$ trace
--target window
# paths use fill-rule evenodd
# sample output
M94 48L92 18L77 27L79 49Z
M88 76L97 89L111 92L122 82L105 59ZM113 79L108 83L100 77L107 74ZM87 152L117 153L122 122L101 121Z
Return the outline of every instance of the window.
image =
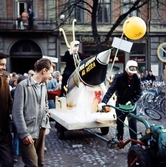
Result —
M134 61L138 62L139 70L139 72L144 72L146 68L146 43L133 43L133 44L130 54L130 59L132 60L136 60Z
M82 3L78 3L76 6L75 11L74 9L71 15L71 19L73 19L71 20L76 19L78 23L83 23L84 18L83 15L84 17L84 12L82 8L83 6L83 4Z
M99 2L97 12L98 10L97 15L97 22L100 23L110 23L110 17L111 19L110 12L110 3L111 5L110 0L98 0Z
M18 2L17 5L17 15L21 15L24 11L24 9L27 9L28 12L28 8L32 8L32 5L33 1L28 2L26 1L20 1L22 2Z
M144 43L134 43L132 47L130 55L131 54L137 54L142 55L140 54L145 55L146 53L146 44Z
M122 13L126 13L128 10L129 12L129 9L133 6L133 2L134 4L135 0L122 0ZM134 11L128 15L128 17L135 16L137 16L137 11Z

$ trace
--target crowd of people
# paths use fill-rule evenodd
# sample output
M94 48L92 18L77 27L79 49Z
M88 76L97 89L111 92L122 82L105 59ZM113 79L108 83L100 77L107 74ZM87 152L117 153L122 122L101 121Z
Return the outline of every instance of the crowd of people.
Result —
M49 123L49 114L48 110L51 106L48 105L47 92L52 91L48 89L49 83L53 77L56 82L55 89L61 89L61 81L62 77L59 71L55 71L56 66L48 59L42 58L37 61L34 65L34 70L30 69L27 73L22 74L17 74L16 72L10 73L6 70L7 59L9 56L8 54L0 53L0 115L1 113L0 122L0 166L5 167L13 167L14 163L18 161L18 157L21 151L22 160L26 166L44 166L44 156L46 128L50 128ZM27 148L27 145L32 146Z

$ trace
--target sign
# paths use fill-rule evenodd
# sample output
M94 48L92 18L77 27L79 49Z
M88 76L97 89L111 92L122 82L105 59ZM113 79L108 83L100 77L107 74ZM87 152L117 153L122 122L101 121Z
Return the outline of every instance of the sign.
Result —
M162 62L166 62L166 42L162 43L158 46L157 53L158 57Z
M145 62L145 56L130 56L130 59L135 61L139 63L140 61L141 63Z
M133 43L119 38L115 37L113 41L112 46L118 49L128 52L130 52L131 48L133 44Z
M55 63L59 62L58 61L58 58L46 56L43 55L43 58L46 58Z

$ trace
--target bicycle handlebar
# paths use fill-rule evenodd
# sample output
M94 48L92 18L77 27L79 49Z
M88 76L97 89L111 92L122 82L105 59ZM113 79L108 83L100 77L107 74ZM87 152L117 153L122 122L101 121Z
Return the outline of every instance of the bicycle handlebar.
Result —
M136 104L132 105L123 105L119 104L119 107L111 105L104 105L103 108L104 110L104 107L111 107L120 111L123 113L129 114L126 116L131 117L141 122L145 125L146 129L149 129L150 127L149 123L144 119L140 117L133 113L132 112L136 109L137 105Z
M107 104L102 107L104 109L106 107L110 107L118 110L125 113L129 113L133 112L136 108L136 104L132 105L125 105L119 104L119 107L111 105L107 105Z

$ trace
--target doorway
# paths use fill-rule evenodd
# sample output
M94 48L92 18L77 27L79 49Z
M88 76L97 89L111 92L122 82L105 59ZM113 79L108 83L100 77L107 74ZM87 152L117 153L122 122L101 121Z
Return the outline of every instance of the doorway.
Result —
M10 66L11 72L15 72L19 74L23 74L28 72L30 69L34 69L34 64L38 59L42 58L42 53L40 47L34 42L30 40L20 40L20 41L14 44L11 49L10 54Z

